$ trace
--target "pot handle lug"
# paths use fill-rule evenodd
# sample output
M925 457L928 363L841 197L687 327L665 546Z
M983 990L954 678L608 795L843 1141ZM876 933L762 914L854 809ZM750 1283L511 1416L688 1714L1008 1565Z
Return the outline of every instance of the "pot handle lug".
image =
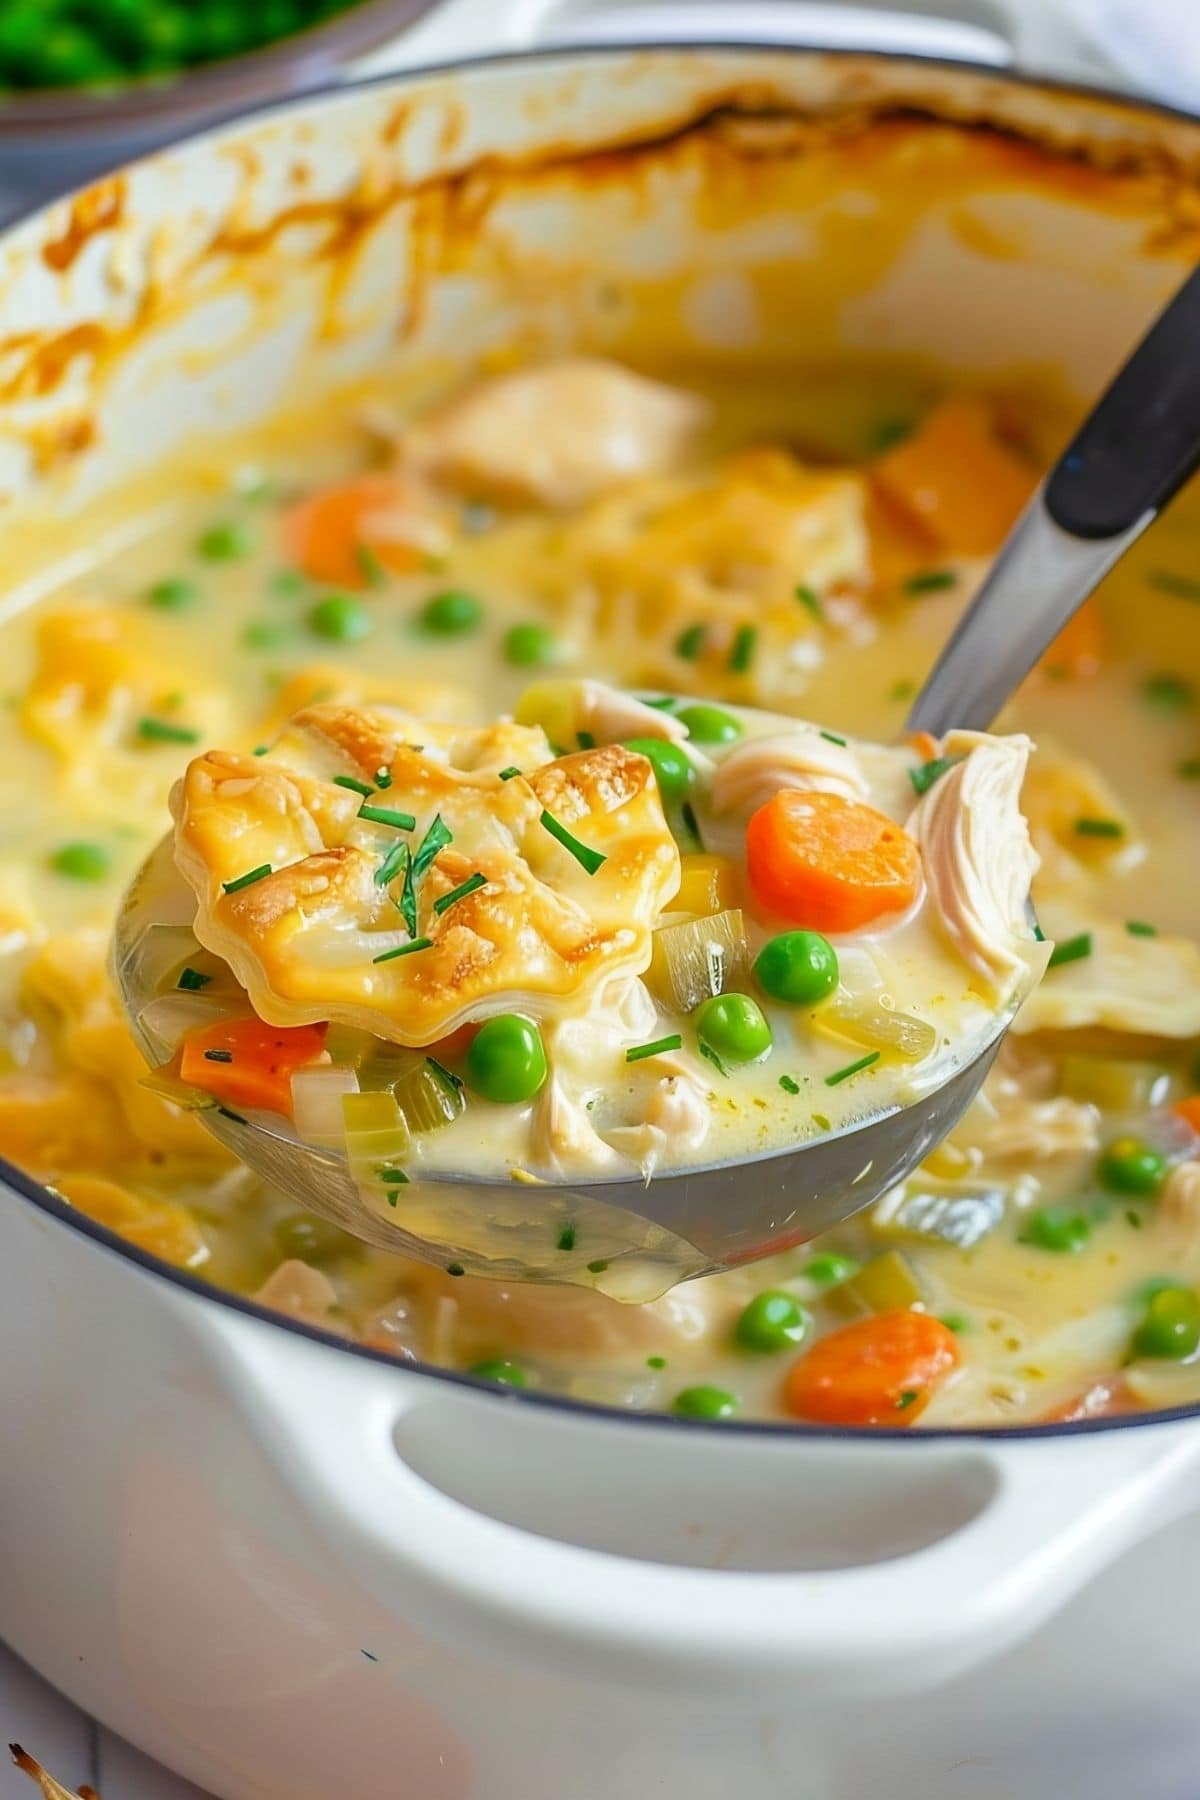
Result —
M708 1429L563 1411L350 1357L251 1317L223 1312L219 1333L227 1379L283 1482L314 1528L324 1556L429 1639L473 1655L693 1696L726 1691L731 1670L766 1696L805 1681L807 1693L844 1698L914 1689L963 1670L1026 1636L1128 1546L1195 1504L1200 1438L1194 1423L1168 1422L1006 1440L889 1434L862 1439ZM728 1508L721 1541L737 1543L737 1522L768 1500L778 1522L823 1513L828 1523L824 1562L843 1552L847 1566L821 1566L807 1555L755 1563L753 1530L726 1566L697 1566L662 1548L653 1522L685 1521L694 1502L720 1503ZM856 1547L850 1522L865 1503L903 1528L898 1548ZM645 1521L648 1548L577 1529L580 1514Z

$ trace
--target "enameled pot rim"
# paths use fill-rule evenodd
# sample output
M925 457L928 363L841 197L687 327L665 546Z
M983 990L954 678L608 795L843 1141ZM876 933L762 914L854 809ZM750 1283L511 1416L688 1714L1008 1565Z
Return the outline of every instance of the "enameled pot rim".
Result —
M1057 1423L978 1427L844 1427L759 1420L696 1420L665 1413L629 1410L532 1390L500 1386L418 1360L409 1361L286 1316L204 1281L199 1275L169 1265L97 1223L1 1156L0 1183L56 1221L149 1275L191 1295L326 1348L391 1370L397 1377L416 1376L487 1394L497 1403L594 1417L597 1421L687 1432L717 1432L735 1437L881 1442L915 1445L925 1442L1044 1440L1166 1425L1200 1417L1200 1405ZM445 74L472 74L503 66L694 54L775 55L786 58L819 56L821 60L907 64L1035 90L1054 98L1091 100L1139 114L1200 126L1200 112L1122 91L969 61L905 53L838 49L812 44L713 40L657 41L540 47L451 60L269 98L222 119L183 130L145 157L97 168L93 180L281 110L324 103L376 88L407 87ZM5 222L0 238L30 221L73 191L38 203Z

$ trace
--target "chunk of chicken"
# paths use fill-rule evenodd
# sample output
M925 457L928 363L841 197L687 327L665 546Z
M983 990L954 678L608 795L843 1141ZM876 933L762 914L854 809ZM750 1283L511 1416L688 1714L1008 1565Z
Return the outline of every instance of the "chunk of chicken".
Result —
M1050 951L1034 939L1027 911L1030 886L1039 863L1020 809L1021 788L1030 749L1029 739L1018 737L1000 739L973 732L953 732L944 740L943 755L962 759L938 778L916 806L907 828L920 846L931 908L952 945L998 998L1035 979L1044 968Z
M306 1324L316 1327L327 1327L338 1304L338 1296L332 1284L324 1274L300 1259L288 1259L281 1263L251 1297L257 1303Z
M645 378L602 358L579 357L488 379L426 417L399 439L401 458L470 494L537 502L557 509L574 507L621 481L666 470L676 465L707 417L707 404L699 398Z
M518 723L542 728L551 742L567 746L578 742L581 734L589 735L598 744L609 744L631 737L654 738L675 744L688 740L687 727L667 709L652 706L633 695L594 679L541 681L528 688L518 702L515 714Z
M798 727L787 731L755 736L735 745L721 760L713 776L708 806L705 810L705 843L716 851L741 851L746 820L783 788L809 789L837 793L850 800L865 801L871 791L856 752L821 735L815 727Z
M1043 982L1028 999L1014 1026L1020 1032L1098 1028L1176 1039L1200 1035L1200 946L1191 940L1164 934L1153 937L1131 936L1123 922L1110 921L1083 900L1056 895L1040 900L1039 911L1044 929L1051 938L1066 939L1085 934L1090 940L1090 954L1049 970Z

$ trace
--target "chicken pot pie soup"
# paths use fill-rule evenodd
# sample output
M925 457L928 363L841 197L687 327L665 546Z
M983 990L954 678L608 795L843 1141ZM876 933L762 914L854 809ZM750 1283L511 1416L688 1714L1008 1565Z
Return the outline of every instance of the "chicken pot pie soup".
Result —
M1161 1406L1200 1396L1200 966L1188 877L1196 760L1194 528L1182 508L1108 585L1137 595L1138 639L1113 604L1085 608L993 734L914 742L899 735L915 685L1029 489L1059 425L1012 395L931 395L909 371L824 379L825 435L808 404L801 440L771 382L649 378L581 357L483 377L416 409L347 397L342 418L249 443L231 477L227 457L163 471L161 492L95 519L93 564L13 617L3 790L9 840L0 877L8 1054L0 1085L0 1150L91 1216L154 1254L314 1326L494 1380L639 1408L882 1425L1010 1422ZM203 1129L196 1104L265 1118L341 1155L389 1207L428 1170L563 1179L717 1162L816 1136L920 1094L978 1045L1029 994L976 1106L919 1171L834 1237L633 1307L582 1289L486 1282L367 1248L265 1186ZM156 927L140 939L158 1067L148 1071L123 1022L105 966L120 891L170 822L174 833L138 900ZM867 421L850 455L846 419Z

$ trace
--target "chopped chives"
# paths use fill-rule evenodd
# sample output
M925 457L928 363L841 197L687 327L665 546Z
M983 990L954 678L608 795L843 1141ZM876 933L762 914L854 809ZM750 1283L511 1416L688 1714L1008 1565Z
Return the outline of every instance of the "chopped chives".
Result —
M642 1045L627 1049L625 1059L628 1064L663 1053L680 1049L682 1045L682 1035L676 1033Z
M51 865L58 873L76 880L89 881L101 881L107 877L111 868L111 858L104 845L83 841L63 845L51 857Z
M1052 968L1087 958L1093 951L1093 938L1091 932L1083 932L1071 938L1057 942L1050 955L1047 967Z
M393 827L399 830L411 830L415 828L416 818L413 814L393 809L381 808L365 804L360 807L358 816L366 821Z
M446 1265L446 1273L454 1277L460 1277L464 1276L466 1272L463 1264L457 1262L453 1262Z
M195 582L185 577L168 577L157 582L147 591L146 598L149 604L163 611L177 611L186 609L195 603L199 596L199 588Z
M905 593L916 596L942 591L957 586L958 576L954 571L946 569L930 569L916 572L907 578L903 584Z
M232 1051L225 1049L214 1048L203 1051L204 1059L220 1063L232 1063L234 1059Z
M292 598L303 594L307 588L306 578L300 570L292 568L283 568L276 571L272 576L269 584L272 592L279 597Z
M136 732L137 736L141 741L150 742L193 744L199 741L200 733L196 729L177 725L149 716L145 716L137 721Z
M400 846L404 851L404 873L400 897L396 903L410 935L415 938L418 928L418 914L413 867L413 859L407 843Z
M439 916L447 911L450 907L487 884L487 877L481 872L477 871L464 881L445 894L438 897L433 904L433 911Z
M272 873L272 865L267 862L252 869L234 880L222 884L223 890L226 894L232 894L251 885L264 878Z
M792 1095L800 1094L800 1087L793 1077L787 1074L780 1076L778 1085L786 1092Z
M1073 828L1076 835L1093 838L1118 839L1125 835L1125 828L1120 821L1110 818L1085 816L1075 819Z
M578 747L583 750L589 750L596 748L596 739L593 733L586 731L578 731L576 734Z
M391 788L393 778L389 768L381 765L375 772L375 784L381 791Z
M440 851L452 842L453 835L438 813L425 833L412 859L412 875L414 882L422 877L433 863Z
M197 541L195 548L198 555L206 560L215 561L228 561L242 559L254 550L254 536L248 525L237 519L217 523L204 532Z
M646 1358L646 1366L655 1370L662 1370L668 1367L667 1359L660 1355L651 1355Z
M744 625L738 629L727 662L728 669L735 673L744 673L748 671L753 660L758 634L757 628L751 625Z
M646 698L645 704L657 710L672 712L677 709L679 702L675 696L663 696L652 698Z
M375 885L386 888L401 872L411 869L411 857L409 845L402 840L392 846L375 871L374 878Z
M389 950L373 958L372 962L377 965L385 963L431 947L433 941L427 937L418 937L405 944Z
M1035 941L1042 942L1046 941L1045 933L1039 923L1035 921L1032 928Z
M576 1247L577 1229L574 1221L568 1220L560 1226L556 1240L556 1248L560 1251L571 1251Z
M807 610L818 622L825 622L825 613L823 605L817 593L809 586L802 584L795 587L793 594L795 600Z
M1142 938L1154 937L1158 935L1158 928L1150 923L1138 920L1127 920L1125 927L1127 934Z
M913 698L916 693L916 682L910 679L902 679L895 682L888 691L888 698L895 702L904 702Z
M843 737L823 729L819 733L821 738L834 744L841 747L846 747L848 741Z
M332 778L334 784L358 794L365 799L369 799L375 790L372 786L355 777L344 775L337 775Z
M379 1169L379 1180L385 1185L397 1184L401 1185L408 1184L409 1179L404 1170L396 1167L387 1166Z
M361 542L354 546L355 561L367 584L373 587L380 587L386 585L388 577L385 569L377 554L368 544Z
M464 1089L464 1082L455 1074L439 1061L431 1056L427 1056L425 1060L429 1069L440 1082L446 1088L453 1094L461 1094Z
M876 1050L868 1053L856 1061L825 1077L825 1085L835 1087L868 1068L880 1060L881 1051Z
M224 1117L240 1125L246 1125L247 1121L244 1116L223 1105L219 1105L216 1110Z
M1194 706L1196 701L1196 691L1192 683L1177 675L1159 672L1146 677L1142 684L1142 693L1146 702L1162 710L1175 712L1188 710Z
M589 875L595 875L607 859L606 855L584 844L547 810L543 810L540 817L540 823L575 859Z
M590 1262L586 1265L588 1272L596 1274L602 1273L608 1269L609 1265L608 1261L604 1259L598 1259Z
M1200 602L1200 579L1196 579L1168 570L1157 570L1149 572L1146 578L1148 585L1160 592L1174 597L1191 601Z
M177 988L186 991L197 991L208 985L212 977L187 965L181 972L177 982Z
M265 744L261 744L254 747L252 753L256 757L260 757L266 755L269 749L269 745Z
M961 757L954 756L932 759L916 767L909 768L908 773L911 784L916 794L922 796L943 776L960 761Z
M676 639L674 648L677 656L684 660L693 661L697 660L703 651L706 633L706 627L702 624L695 624L684 629Z
M515 766L509 766L499 772L498 778L502 781L507 781L513 778L520 776L521 770Z
M714 1066L722 1076L728 1078L728 1071L718 1053L714 1050L706 1042L700 1041L697 1046L700 1055Z
M1183 779L1193 780L1200 779L1200 757L1193 757L1180 762L1176 767L1176 775Z

